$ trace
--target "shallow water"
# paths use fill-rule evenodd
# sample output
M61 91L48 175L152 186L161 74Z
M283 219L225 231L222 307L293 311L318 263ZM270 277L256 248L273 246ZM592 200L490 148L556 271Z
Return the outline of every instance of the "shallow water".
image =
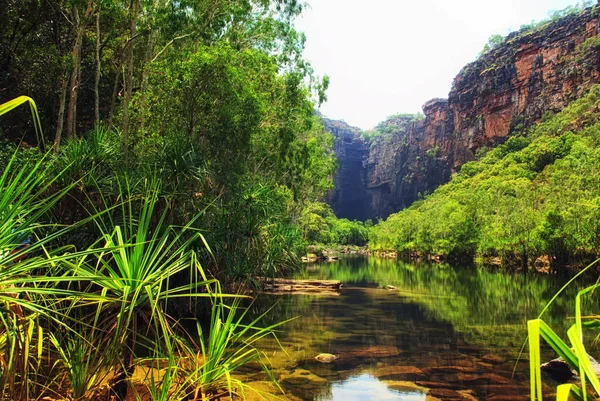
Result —
M285 393L284 399L335 401L368 400L528 400L528 362L526 353L519 355L526 336L526 321L537 316L547 302L561 286L561 281L544 275L527 277L473 268L454 268L447 265L407 264L395 260L357 257L326 264L310 265L297 274L295 278L339 279L345 284L338 296L293 295L276 297L262 295L253 306L252 313L257 316L278 301L268 315L267 324L295 317L278 331L278 341L270 340L261 344ZM561 335L566 331L566 316L571 314L577 284L559 298L543 318ZM249 368L245 381L251 384L265 384L265 377ZM340 356L333 363L323 364L313 358L322 352Z

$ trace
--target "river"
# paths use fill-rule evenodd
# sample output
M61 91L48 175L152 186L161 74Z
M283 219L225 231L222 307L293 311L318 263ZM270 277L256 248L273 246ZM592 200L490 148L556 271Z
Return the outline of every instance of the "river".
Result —
M311 295L260 296L252 307L252 315L257 316L275 304L267 315L265 324L293 318L277 331L277 340L264 341L261 345L285 394L279 396L286 400L350 401L389 400L478 400L513 401L529 399L529 374L527 348L521 353L527 335L526 324L528 319L535 318L565 281L551 276L512 274L477 268L458 268L443 264L411 264L392 259L353 257L330 263L309 265L296 274L295 278L336 279L345 283L341 293L335 296ZM556 300L542 318L563 337L574 310L574 295L581 285L575 284ZM263 374L250 367L244 373L246 383L265 392L276 392ZM321 363L314 358L321 353L333 354L340 357L331 363ZM547 351L544 357L553 358L553 354ZM249 392L248 399L258 398Z

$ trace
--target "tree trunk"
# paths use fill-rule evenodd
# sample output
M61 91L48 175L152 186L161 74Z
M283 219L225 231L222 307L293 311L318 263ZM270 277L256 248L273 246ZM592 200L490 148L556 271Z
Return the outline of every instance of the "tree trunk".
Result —
M140 110L145 111L145 91L148 85L148 76L146 66L152 59L153 52L154 46L154 38L155 34L152 30L148 35L148 39L146 51L144 58L144 62L141 71L140 104ZM143 130L145 125L145 115L146 114L142 113L140 123L140 129Z
M131 0L130 5L130 34L126 57L127 72L125 80L125 94L123 104L122 140L121 146L123 154L127 162L129 139L129 107L131 99L133 87L133 53L134 39L141 0Z
M96 54L95 52L96 60L96 71L94 91L95 93L95 123L97 127L100 122L99 99L99 84L101 73L100 48L100 5L98 8L96 15Z
M83 36L85 29L85 20L89 15L92 9L93 1L90 0L83 16L83 21L80 17L77 6L73 6L73 17L75 25L76 35L76 39L71 53L73 65L69 85L69 101L67 113L67 120L66 135L68 139L74 139L76 135L76 106L81 76L81 52Z
M69 82L69 101L67 115L67 120L66 135L67 139L72 139L76 136L75 128L76 110L75 105L77 100L78 90L78 83L77 78L80 65L81 50L82 44L83 31L78 9L74 5L73 11L74 22L76 27L76 39L71 54L73 63Z
M118 93L119 84L121 79L121 74L123 54L123 48L121 48L118 60L113 88L111 99L110 107L109 109L108 126L112 126L112 123L116 106L116 101Z
M62 135L64 120L64 116L66 99L66 95L68 79L68 75L66 71L63 74L61 85L61 89L59 101L59 106L56 131L54 143L54 152L58 151L60 144Z

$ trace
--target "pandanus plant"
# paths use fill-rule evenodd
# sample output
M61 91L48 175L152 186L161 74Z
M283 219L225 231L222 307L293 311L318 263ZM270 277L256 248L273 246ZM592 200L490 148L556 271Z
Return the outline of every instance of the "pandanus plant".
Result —
M251 321L245 322L248 309L241 306L239 298L235 298L232 302L226 303L227 297L223 296L217 285L217 289L211 296L212 305L209 325L203 329L201 322L197 322L197 336L195 341L184 343L182 349L183 359L179 368L179 373L182 379L183 387L187 389L187 399L196 401L208 401L227 394L233 400L235 395L240 395L245 400L244 391L250 387L242 381L234 377L233 373L241 367L256 361L272 382L283 392L270 372L267 365L268 357L256 347L257 342L268 336L274 335L274 330L288 321L282 321L266 327L261 327L260 323L269 310ZM258 392L257 388L252 390Z
M176 335L174 328L176 324L167 311L169 301L177 298L206 297L205 287L215 281L207 279L195 255L192 244L203 241L201 234L192 227L194 218L183 227L175 227L166 224L168 209L160 211L159 184L156 180L147 181L147 186L143 193L137 196L132 194L130 185L126 179L122 184L121 198L115 201L119 204L111 213L99 214L96 225L101 234L101 240L97 244L97 252L93 255L85 255L75 262L65 262L72 276L90 284L88 291L83 292L90 294L89 301L98 303L102 310L102 327L106 327L120 352L120 367L112 383L116 397L124 399L128 390L128 382L135 367L134 359L140 346L169 341ZM104 198L105 203L109 203L109 198Z
M93 399L112 366L118 366L111 383L116 397L125 400L140 348L146 347L142 352L165 356L155 358L159 372L161 359L167 361L168 369L158 380L153 374L147 384L153 399L175 400L194 398L209 399L218 389L225 388L233 395L233 383L243 389L243 383L232 379L231 372L246 363L263 358L253 343L272 332L274 326L258 329L258 320L243 324L244 313L237 315L238 303L227 306L223 301L224 297L235 299L235 295L222 295L217 280L207 279L194 251L197 243L208 246L194 225L201 213L191 218L184 227L168 225L167 208L161 208L160 183L157 179L146 180L144 190L135 196L128 181L118 181L120 190L116 197L99 195L102 205L82 220L66 227L39 224L43 218L78 182L56 180L72 165L68 162L58 174L53 170L54 156L46 155L17 166L20 156L15 152L0 173L0 399L38 399L48 394L61 398L79 401ZM184 341L177 332L179 325L166 310L171 299L209 296L212 307L212 319L196 340ZM95 223L100 239L89 248L77 251L72 246L56 247L56 242L64 242L64 234L91 222ZM41 230L46 234L36 237L29 248L19 248L22 240ZM1 105L0 115L10 109ZM97 205L97 198L88 205ZM10 103L13 108L22 103Z
M44 275L50 266L47 256L51 256L44 247L65 232L66 228L49 230L53 227L41 225L43 218L60 199L70 190L70 186L66 186L60 191L51 191L56 176L48 173L52 167L52 157L48 154L23 160L23 155L15 151L0 171L0 397L6 394L15 399L29 399L41 386L34 377L40 370L41 358L45 338L43 326L39 324L40 318L58 319L44 301L37 302L47 294L51 294L54 290L56 279ZM37 135L41 139L42 133L36 106L32 99L23 96L0 105L0 116L26 102L30 104ZM45 237L35 239L33 243L25 245L29 237L35 237L37 230L45 230L49 232ZM36 254L43 256L31 257Z

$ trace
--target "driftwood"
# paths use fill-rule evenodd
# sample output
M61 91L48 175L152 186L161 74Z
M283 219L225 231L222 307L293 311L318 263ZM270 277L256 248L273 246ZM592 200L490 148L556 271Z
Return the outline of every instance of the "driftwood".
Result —
M342 285L341 281L335 280L315 280L311 279L305 280L299 280L278 278L272 279L266 278L262 278L261 281L263 288L263 293L279 295L280 294L293 294L316 295L320 294L329 295L339 295Z

